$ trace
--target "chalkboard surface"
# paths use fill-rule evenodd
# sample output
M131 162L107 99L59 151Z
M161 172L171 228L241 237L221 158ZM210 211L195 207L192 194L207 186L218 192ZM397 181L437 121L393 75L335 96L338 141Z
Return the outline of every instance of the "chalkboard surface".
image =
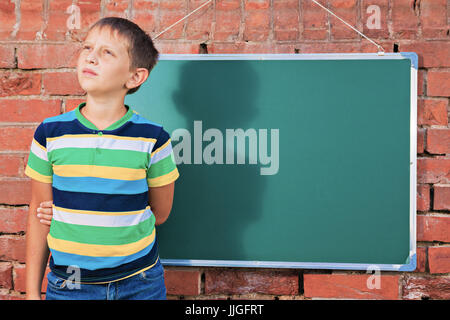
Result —
M163 54L147 80L137 93L127 96L125 102L145 117L164 126L171 136L180 178L176 181L174 202L170 218L157 231L161 259L165 265L343 269L415 270L416 261L415 215L416 211L416 143L417 55L412 52L401 53L323 54L175 55Z

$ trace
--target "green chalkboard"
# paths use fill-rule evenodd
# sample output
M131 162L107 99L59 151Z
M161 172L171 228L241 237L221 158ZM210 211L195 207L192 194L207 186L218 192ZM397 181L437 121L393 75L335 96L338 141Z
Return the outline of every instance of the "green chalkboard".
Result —
M415 214L416 188L416 143L417 55L412 52L400 53L324 54L162 55L149 77L137 93L127 96L125 102L145 117L162 125L170 133L180 176L175 185L174 203L170 217L157 231L161 260L167 265L342 269L414 270L416 263Z

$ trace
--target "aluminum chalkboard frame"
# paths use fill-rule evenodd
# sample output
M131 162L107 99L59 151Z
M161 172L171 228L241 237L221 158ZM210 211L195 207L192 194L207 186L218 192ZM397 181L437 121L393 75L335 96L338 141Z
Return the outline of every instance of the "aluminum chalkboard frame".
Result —
M343 263L337 262L304 262L264 261L218 260L174 259L161 259L162 263L167 266L199 266L232 267L285 268L312 269L368 270L403 271L412 271L416 269L416 191L417 178L416 176L417 166L417 83L418 57L416 53L412 52L402 52L398 53L386 53L382 54L374 53L336 53L330 54L326 53L310 54L161 54L159 60L200 60L204 61L211 60L368 60L372 59L381 60L388 60L407 59L411 60L410 77L410 176L410 186L409 195L410 199L409 226L409 236L410 240L409 249L409 257L404 264Z

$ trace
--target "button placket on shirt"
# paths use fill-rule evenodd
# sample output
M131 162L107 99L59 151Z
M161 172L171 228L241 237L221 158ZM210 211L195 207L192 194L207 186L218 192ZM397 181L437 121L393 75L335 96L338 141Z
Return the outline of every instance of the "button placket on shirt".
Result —
M100 154L101 153L100 144L97 144L96 149L96 154ZM98 137L102 138L103 134L102 131L98 131L97 136L98 134Z
M95 147L95 151L92 160L92 165L96 165L96 161L97 155L99 155L101 153L100 144L97 140L97 142ZM97 131L93 131L94 134L98 134L96 135L100 138L104 137L103 136L103 132L101 131L95 132Z

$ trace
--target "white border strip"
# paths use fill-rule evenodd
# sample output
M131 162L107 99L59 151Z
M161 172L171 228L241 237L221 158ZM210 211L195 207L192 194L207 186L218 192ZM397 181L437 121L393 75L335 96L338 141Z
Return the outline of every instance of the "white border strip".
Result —
M323 263L299 262L255 261L225 260L199 260L177 259L161 259L162 265L175 266L251 267L272 268L326 269L355 270L375 270L377 269L385 271L414 271L416 267L416 184L417 177L416 173L417 169L417 70L414 66L413 61L411 61L410 96L410 102L411 106L410 111L410 254L405 264L378 264L356 263ZM300 54L160 54L159 59L162 60L363 60L367 59L386 60L391 60L410 59L404 56L400 53L385 53L382 55L375 53L322 53Z
M406 58L399 53L385 53L382 55L375 53L314 53L292 54L285 53L287 54L160 54L159 60L349 60L374 59L381 60L404 59Z
M377 269L381 271L412 271L409 269L404 268L410 264L368 264L360 263L362 264L352 263L326 263L304 262L290 262L268 261L251 261L229 260L194 260L172 259L161 259L161 263L165 266L193 266L216 267L243 267L266 268L273 268L318 269L328 269L351 270L375 270Z
M413 66L411 66L411 85L410 90L411 94L410 123L410 191L410 257L409 265L410 271L416 270L416 227L416 221L417 211L416 207L417 195L417 78L418 70Z

